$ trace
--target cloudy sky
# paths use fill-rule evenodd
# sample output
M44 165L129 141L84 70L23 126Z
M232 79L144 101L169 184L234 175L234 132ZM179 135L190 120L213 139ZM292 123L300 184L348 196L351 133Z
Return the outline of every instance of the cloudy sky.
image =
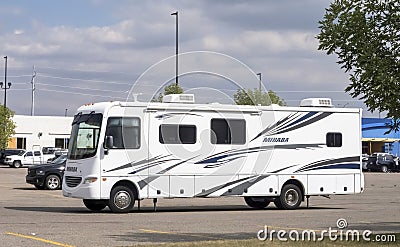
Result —
M18 114L31 114L32 74L36 72L35 115L64 115L66 108L70 116L82 103L129 99L133 93L142 93L139 100L146 100L164 85L174 81L175 65L175 17L170 14L179 11L179 32L180 72L182 76L179 82L185 91L195 93L200 102L228 101L239 87L250 88L258 87L257 73L262 73L263 87L275 91L291 106L298 105L300 100L307 97L331 97L337 107L365 107L362 103L343 92L348 82L347 75L336 65L336 58L317 50L318 42L314 37L319 33L318 24L330 2L326 0L236 1L143 1L121 0L117 1L95 0L61 0L57 1L47 0L28 1L24 0L3 1L0 7L0 52L2 56L0 67L4 70L5 61L4 56L8 56L8 71L7 82L12 82L12 87L7 92L7 105ZM0 99L2 103L5 90L1 90ZM367 117L373 114L363 112Z

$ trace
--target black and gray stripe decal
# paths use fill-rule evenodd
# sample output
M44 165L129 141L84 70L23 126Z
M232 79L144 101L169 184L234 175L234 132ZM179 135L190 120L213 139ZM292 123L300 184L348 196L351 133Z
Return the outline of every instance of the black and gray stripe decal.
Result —
M138 182L138 184L141 190L143 188L150 183L160 177L162 176L160 175L156 175L154 176L150 176ZM186 160L184 160L166 168L156 173L159 174L163 174L172 169L180 165L185 163L190 160L196 158L197 156L190 158Z
M301 128L314 123L318 121L327 117L333 113L331 112L309 112L302 116L298 111L297 113L291 114L268 127L254 137L251 141L256 139L263 135L267 135L267 136L280 134Z
M335 159L330 159L314 162L303 167L295 171L295 173L313 170L322 169L359 169L360 156L354 156L350 157L347 157Z
M242 195L246 189L247 189L253 185L266 178L270 176L271 175L262 175L250 181L246 181L230 189L221 195L221 196L238 195Z
M252 176L236 180L220 185L214 187L204 191L195 195L195 197L205 197L221 189L237 183L251 179L257 176L255 175L256 176Z
M205 168L216 168L226 163L234 160L239 158L246 157L246 155L251 153L258 152L266 151L274 149L308 149L321 148L327 144L323 143L317 143L315 144L291 144L287 145L283 144L281 145L265 146L255 147L243 149L230 150L209 156L199 161L195 162L195 164L206 164Z
M154 163L160 163L172 160L177 160L175 159L161 160L168 157L172 155L167 155L161 156L163 155L159 155L149 159L145 159L138 161L135 162L135 161L129 163L112 169L105 172L110 172L123 169L132 167L134 169L139 166L141 165L145 165L145 167L153 166L151 165Z

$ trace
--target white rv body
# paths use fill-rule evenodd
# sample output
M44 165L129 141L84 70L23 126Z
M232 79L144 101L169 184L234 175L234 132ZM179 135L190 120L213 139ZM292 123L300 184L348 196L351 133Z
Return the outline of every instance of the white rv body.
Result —
M89 209L96 210L108 206L115 212L127 212L134 204L129 204L128 209L118 210L114 204L129 195L133 195L133 201L149 198L205 197L236 196L245 197L248 205L261 208L273 200L278 207L282 206L279 200L289 199L289 203L281 208L296 209L300 203L290 206L294 186L298 188L300 200L316 195L353 194L363 192L364 180L361 167L361 109L321 107L240 106L236 105L169 103L108 102L82 106L78 110L73 123L69 154L63 181L63 195L67 197L82 198ZM93 122L98 121L98 126L92 129L78 129L77 125L88 126L81 121ZM107 136L113 136L112 142L117 148L107 147ZM120 188L125 188L131 192L125 194L117 193ZM124 137L123 144L118 136L121 129ZM121 128L121 119L126 122L126 127ZM257 203L248 203L249 199ZM98 209L92 205L101 205ZM266 203L257 204L260 200Z

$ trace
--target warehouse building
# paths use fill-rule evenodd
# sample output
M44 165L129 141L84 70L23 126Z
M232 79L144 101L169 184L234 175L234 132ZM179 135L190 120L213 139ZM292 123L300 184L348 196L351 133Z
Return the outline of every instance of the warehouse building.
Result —
M400 147L399 143L400 139L400 133L392 131L391 133L385 134L389 129L389 124L391 123L391 119L369 118L362 118L362 148L363 154L371 154L377 152L391 153L396 156L400 155Z
M73 118L72 117L50 116L34 116L14 115L13 120L16 126L14 136L9 140L8 147L11 148L19 148L32 150L35 147L56 147L65 149L68 148L69 138L71 130L71 126Z

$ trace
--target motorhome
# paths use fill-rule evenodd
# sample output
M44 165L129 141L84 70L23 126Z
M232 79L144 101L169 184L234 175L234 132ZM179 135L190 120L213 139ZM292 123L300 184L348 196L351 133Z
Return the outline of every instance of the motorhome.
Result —
M361 109L334 108L330 99L324 98L315 98L303 100L299 107L285 107L276 105L264 106L250 106L228 105L216 103L204 104L194 104L194 94L167 95L162 103L128 102L107 102L84 105L78 109L73 121L68 157L62 188L64 196L82 199L87 208L94 211L101 210L108 206L113 212L124 213L131 211L136 203L143 199L152 199L155 204L159 198L219 197L224 196L243 197L248 206L261 209L266 207L272 202L280 209L296 209L311 196L347 195L361 193L364 189L364 179L361 166Z

